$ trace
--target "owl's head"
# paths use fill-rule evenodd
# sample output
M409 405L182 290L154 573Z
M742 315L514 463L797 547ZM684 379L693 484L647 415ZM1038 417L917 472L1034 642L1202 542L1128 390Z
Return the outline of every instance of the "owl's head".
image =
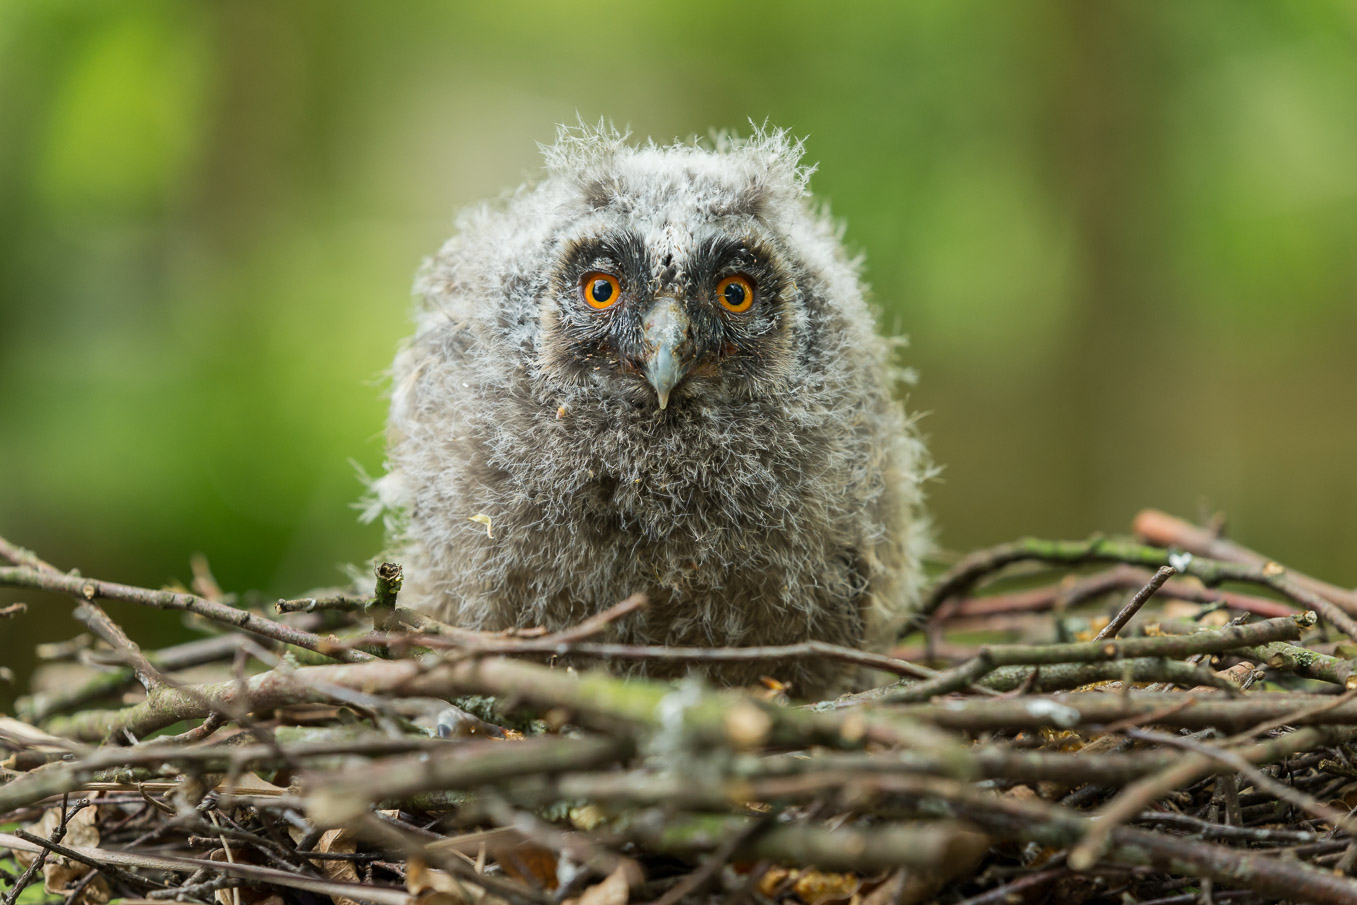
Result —
M822 220L809 211L806 200L807 169L799 165L801 146L781 132L760 131L748 140L719 139L713 151L693 145L631 147L615 131L601 129L563 131L556 145L547 149L548 177L542 187L545 215L555 221L548 235L545 291L539 300L540 366L547 379L573 386L592 386L620 394L636 405L672 411L703 398L748 398L785 389L805 324L805 297L823 289L814 257L835 246Z

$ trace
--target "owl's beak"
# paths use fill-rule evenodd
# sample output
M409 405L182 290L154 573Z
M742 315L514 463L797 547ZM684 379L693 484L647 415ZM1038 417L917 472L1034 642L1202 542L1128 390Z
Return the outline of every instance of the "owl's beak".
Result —
M671 392L687 372L691 343L689 318L677 300L664 296L657 301L644 320L644 341L646 350L645 373L648 381L656 391L659 409L666 409Z

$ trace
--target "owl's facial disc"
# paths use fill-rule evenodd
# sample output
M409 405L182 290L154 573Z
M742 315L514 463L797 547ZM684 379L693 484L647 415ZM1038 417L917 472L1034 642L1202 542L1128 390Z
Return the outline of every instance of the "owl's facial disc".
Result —
M589 221L590 227L552 251L560 264L551 274L541 310L541 358L544 377L560 385L600 392L658 416L658 423L677 424L706 412L709 401L746 399L777 392L785 383L796 354L795 331L796 311L787 301L797 297L793 265L778 252L777 236L764 237L753 224L744 232L712 228L679 244L632 230L612 231Z
M671 297L666 296L658 299L645 318L643 324L643 339L645 350L645 377L656 392L658 406L661 410L666 409L671 391L682 379L692 361L692 343L690 319L679 303Z

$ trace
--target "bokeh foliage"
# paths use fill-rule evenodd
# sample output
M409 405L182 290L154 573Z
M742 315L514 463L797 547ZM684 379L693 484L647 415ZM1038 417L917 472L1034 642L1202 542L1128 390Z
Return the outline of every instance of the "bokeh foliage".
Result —
M908 360L923 376L912 395L946 475L931 493L945 545L956 549L1027 533L1068 536L1124 526L1135 509L1151 504L1189 515L1222 508L1248 542L1337 580L1357 581L1357 419L1357 332L1357 2L923 0L900 3L497 3L240 0L216 3L0 0L0 532L88 573L146 584L186 578L189 554L205 551L224 586L282 594L340 579L339 564L365 561L380 548L379 530L355 523L356 468L381 469L381 372L405 330L411 273L447 233L454 210L530 177L556 122L605 117L662 140L769 121L807 136L816 189L845 221L890 327L912 335ZM56 615L1 626L0 661L74 626Z

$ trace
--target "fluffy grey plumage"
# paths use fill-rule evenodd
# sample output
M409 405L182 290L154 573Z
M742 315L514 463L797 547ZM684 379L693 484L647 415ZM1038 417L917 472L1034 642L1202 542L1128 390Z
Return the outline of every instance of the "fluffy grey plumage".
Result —
M387 473L376 485L379 504L395 515L395 543L408 576L403 599L469 628L566 627L641 590L650 606L613 627L613 640L629 643L710 646L765 645L817 640L856 646L883 641L892 615L917 591L927 530L920 503L927 459L918 435L894 396L889 344L876 334L855 264L844 255L835 226L810 206L800 144L766 129L747 140L719 140L716 147L627 145L623 136L601 128L563 131L546 153L546 177L498 204L472 208L418 278L417 331L395 359ZM774 671L804 697L840 688L849 673L840 664L807 659ZM706 669L717 682L747 684L771 669L767 662ZM651 675L672 675L683 668L650 665Z

